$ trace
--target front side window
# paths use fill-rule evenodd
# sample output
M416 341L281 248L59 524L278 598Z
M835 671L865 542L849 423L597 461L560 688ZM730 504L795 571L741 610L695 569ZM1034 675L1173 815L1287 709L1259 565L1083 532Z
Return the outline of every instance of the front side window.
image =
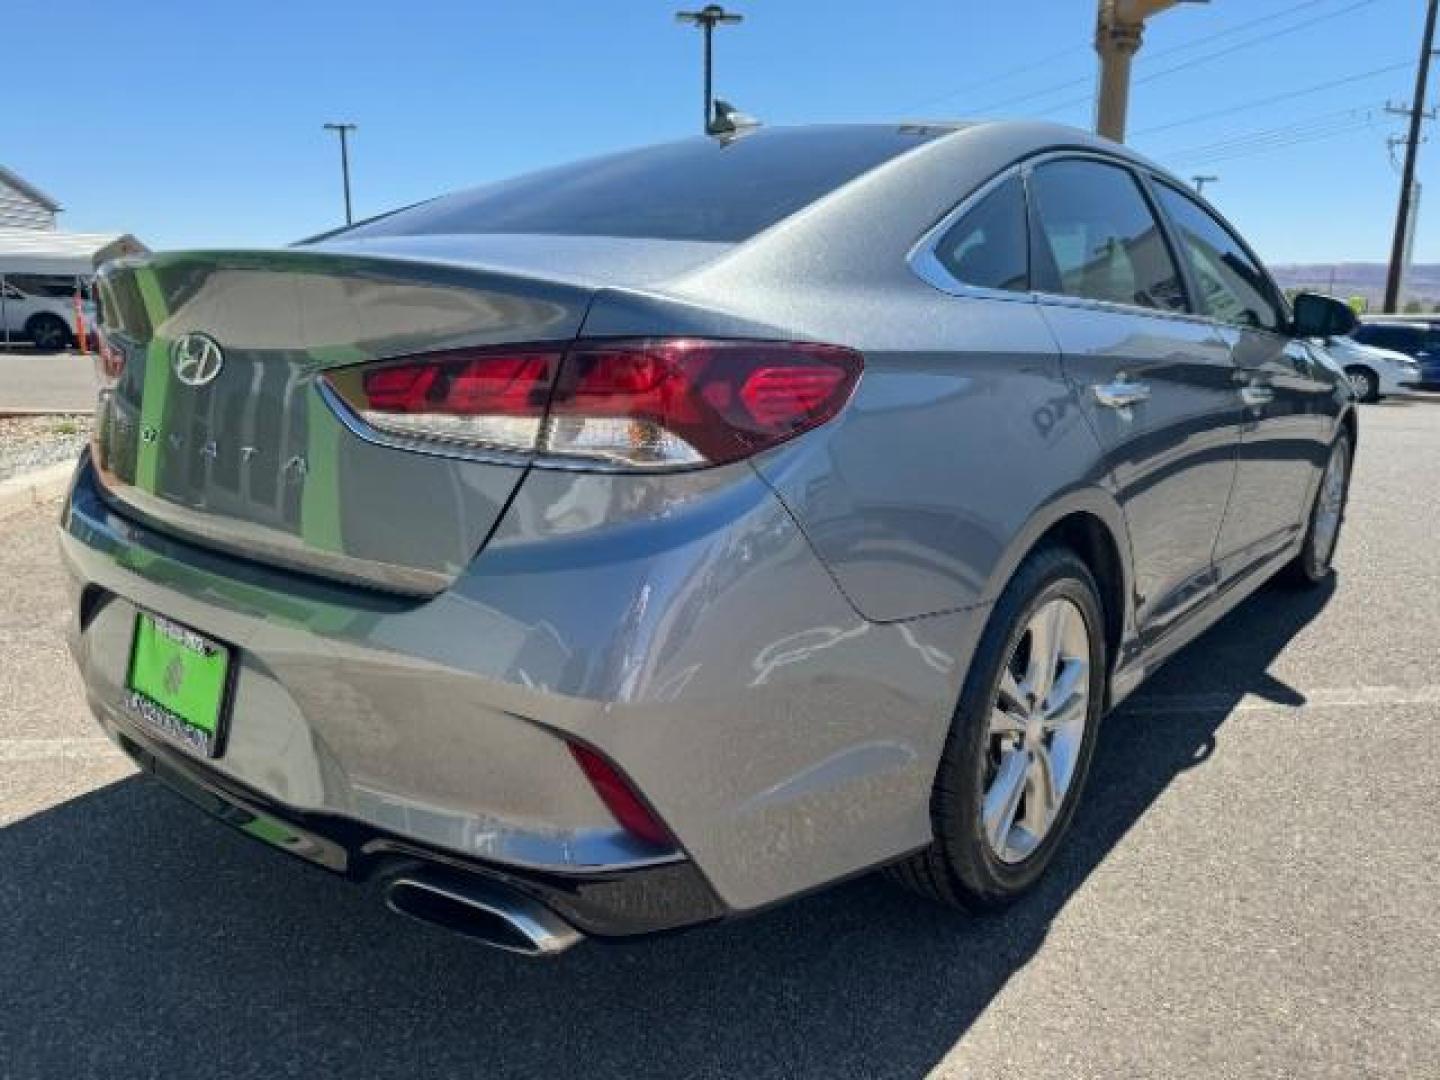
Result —
M1232 325L1278 331L1285 321L1268 278L1230 231L1190 197L1164 183L1155 185L1161 205L1178 231L1201 295L1200 300L1206 314Z
M1049 292L1120 304L1172 311L1186 311L1187 301L1180 277L1165 238L1133 175L1121 168L1086 159L1047 163L1035 168L1030 180L1030 192L1040 234L1035 271L1038 286Z
M1025 292L1029 289L1028 258L1028 238L1024 187L1018 176L1013 176L988 193L949 230L935 247L935 256L951 275L965 285L1005 291Z

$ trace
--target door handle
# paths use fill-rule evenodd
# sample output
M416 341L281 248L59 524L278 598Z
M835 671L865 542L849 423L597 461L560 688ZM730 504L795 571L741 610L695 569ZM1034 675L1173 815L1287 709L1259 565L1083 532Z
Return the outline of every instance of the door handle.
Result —
M1272 402L1274 398L1274 391L1270 387L1256 384L1251 384L1240 387L1239 393L1242 400L1247 406L1258 407Z
M1104 406L1117 409L1123 409L1148 400L1151 394L1151 390L1148 384L1129 381L1122 376L1109 383L1092 385L1092 391L1097 401Z

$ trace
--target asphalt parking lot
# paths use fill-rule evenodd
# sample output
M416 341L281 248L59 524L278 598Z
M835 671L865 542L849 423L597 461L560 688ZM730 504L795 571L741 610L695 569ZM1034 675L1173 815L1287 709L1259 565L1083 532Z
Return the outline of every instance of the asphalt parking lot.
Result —
M1440 450L1440 401L1408 399L1365 408L1352 502L1332 586L1307 594L1269 586L1178 658L1108 722L1073 840L1041 890L1006 916L963 920L869 877L732 925L624 944L589 943L546 965L485 950L387 914L374 896L228 831L130 770L93 729L62 645L64 610L50 505L0 523L0 1077L557 1076L1083 1077L1440 1076L1440 771L1435 764L1440 705L1440 507L1432 481Z
M9 411L91 412L94 408L96 387L93 357L73 351L45 352L23 344L0 345L0 416Z

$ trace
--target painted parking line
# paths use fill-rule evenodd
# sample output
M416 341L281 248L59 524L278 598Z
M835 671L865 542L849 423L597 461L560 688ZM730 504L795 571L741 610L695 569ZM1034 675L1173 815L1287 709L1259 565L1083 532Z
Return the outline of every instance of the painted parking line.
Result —
M1139 695L1123 704L1119 711L1136 716L1171 715L1192 713L1269 712L1297 712L1316 709L1345 709L1367 707L1440 706L1440 684L1410 687L1381 686L1296 690L1296 701L1277 701L1255 694L1218 693L1163 695Z
M96 760L116 757L122 753L105 737L73 737L69 738L22 738L0 739L0 763L32 762L66 760Z

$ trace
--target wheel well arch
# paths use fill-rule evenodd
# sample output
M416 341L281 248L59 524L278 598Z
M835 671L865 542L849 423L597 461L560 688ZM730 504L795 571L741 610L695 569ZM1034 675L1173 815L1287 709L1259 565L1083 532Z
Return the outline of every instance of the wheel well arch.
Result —
M1133 621L1131 547L1123 512L1112 496L1098 488L1087 488L1057 500L1046 511L1033 517L992 576L986 599L997 599L1026 556L1044 545L1062 545L1074 551L1089 568L1096 581L1104 614L1107 664L1112 674Z
M53 321L65 327L68 333L69 327L64 318L52 311L39 311L29 316L24 325L26 332L42 322Z
M1104 621L1107 661L1112 666L1118 653L1124 631L1127 605L1126 572L1119 545L1109 526L1099 517L1087 511L1072 511L1051 525L1037 540L1034 547L1052 544L1063 546L1075 552L1089 568L1098 585Z
M1350 447L1352 455L1358 443L1358 421L1354 407L1345 409L1340 418L1340 426L1350 438Z

